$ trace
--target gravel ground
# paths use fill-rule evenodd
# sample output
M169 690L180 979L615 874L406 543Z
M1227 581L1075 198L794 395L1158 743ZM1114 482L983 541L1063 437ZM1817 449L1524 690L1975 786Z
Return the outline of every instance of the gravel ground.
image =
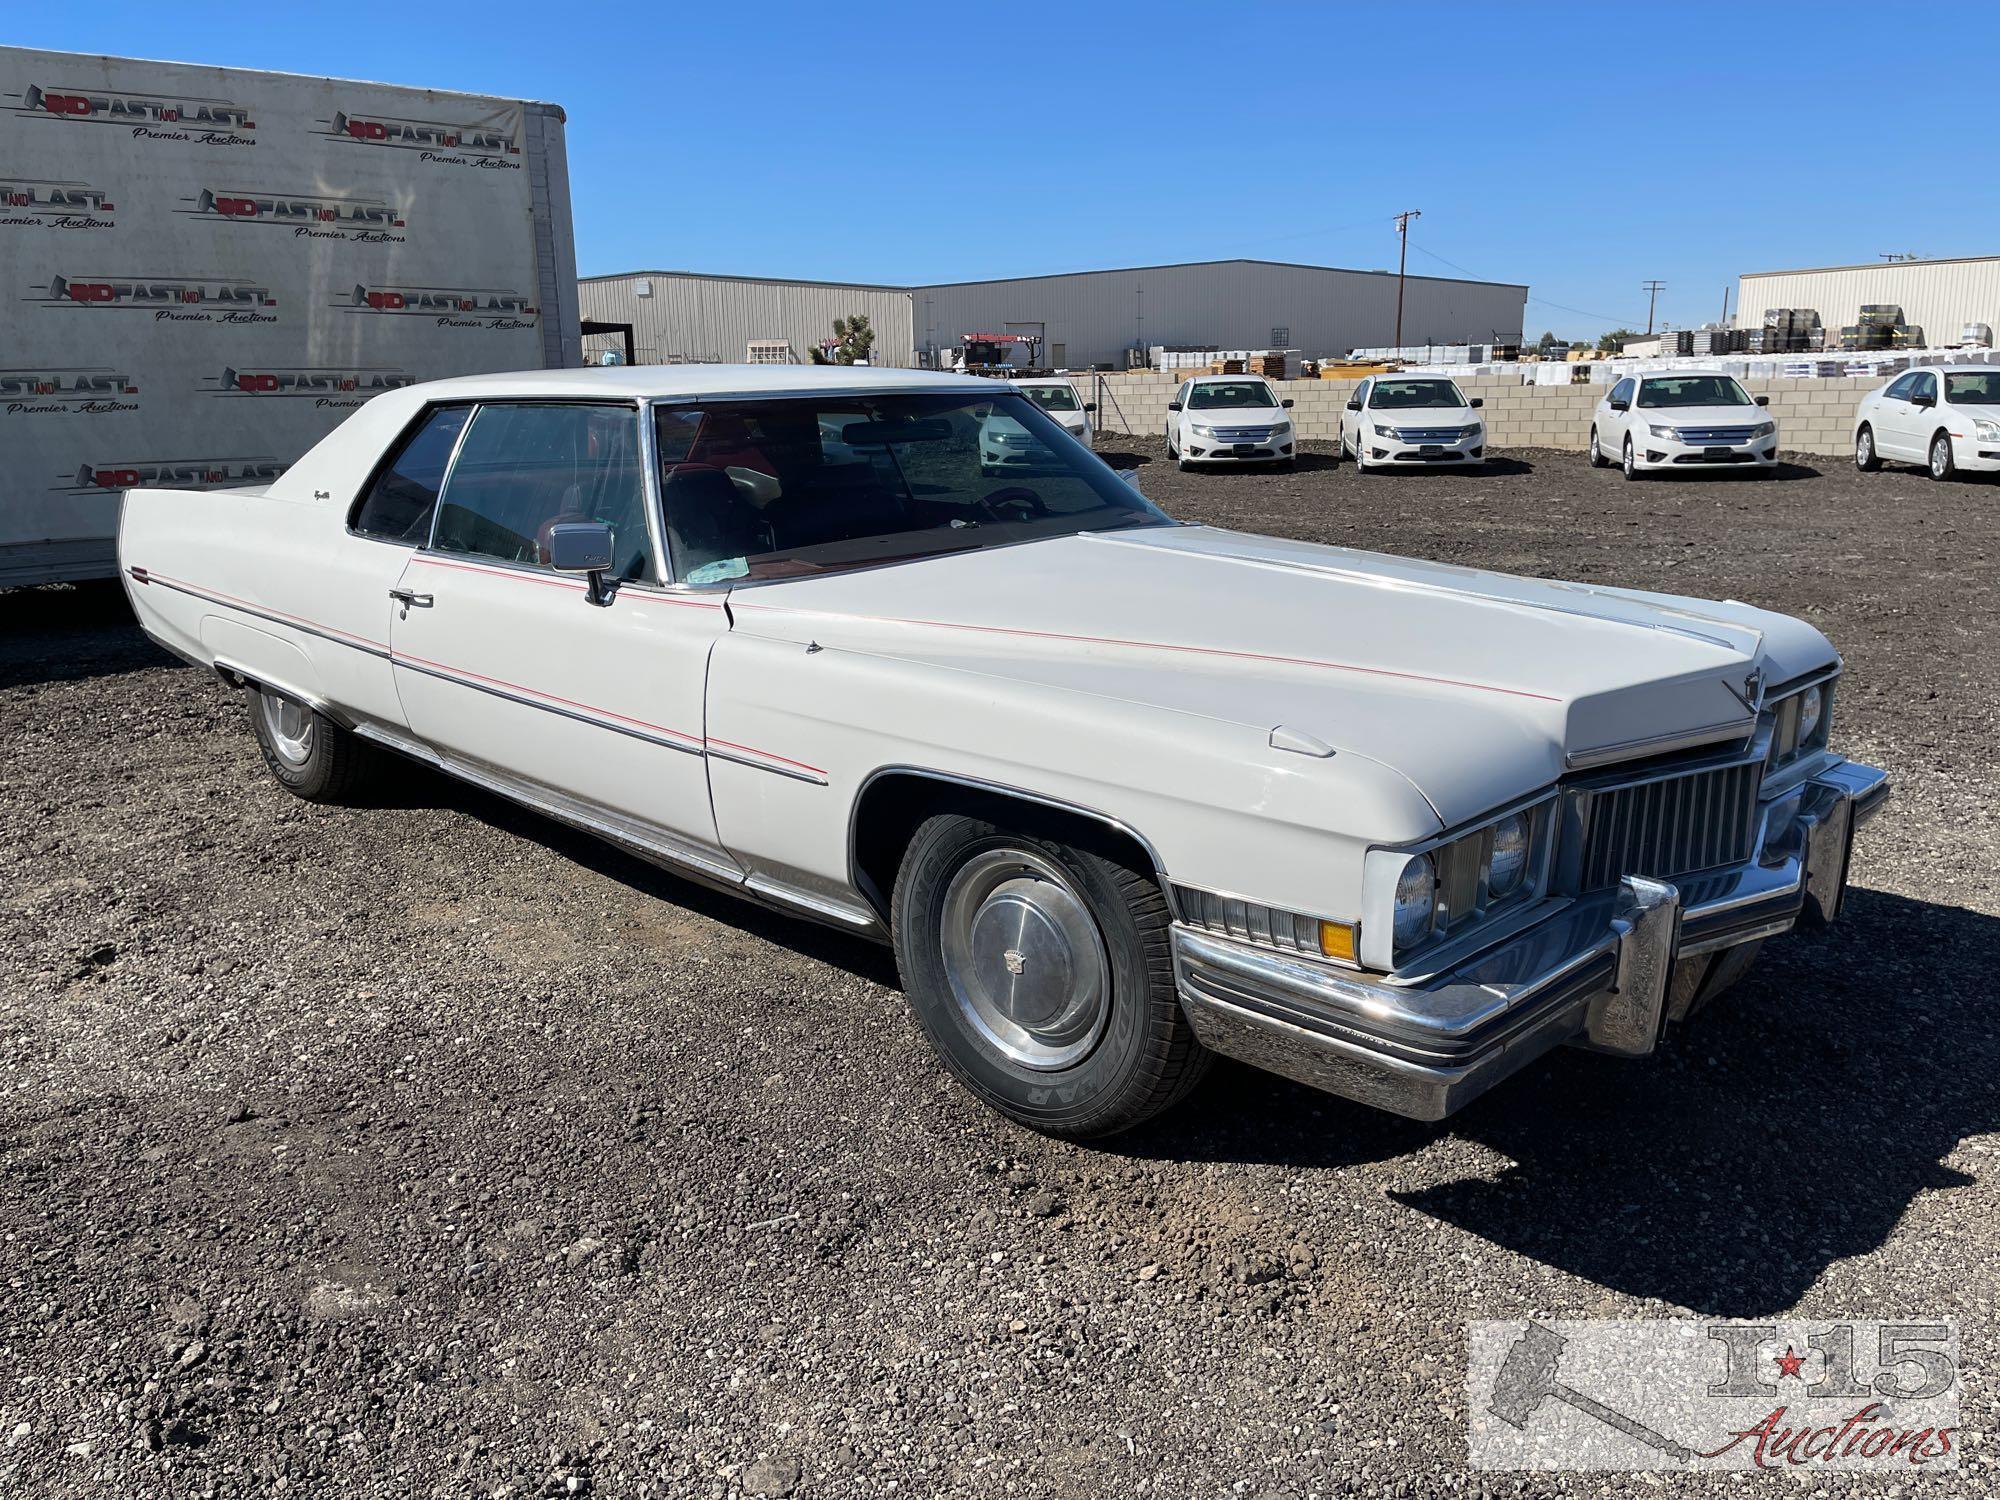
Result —
M467 1494L1219 1496L1550 1492L1554 1483L1465 1469L1464 1322L1471 1317L1951 1315L1965 1322L1965 1466L1923 1494L1993 1494L1993 1309L2000 1300L2000 800L1998 487L1793 466L1769 483L1719 475L1629 486L1567 454L1511 453L1483 473L1360 477L1312 455L1298 474L1174 474L1151 442L1110 439L1180 517L1513 570L1749 599L1810 617L1848 654L1836 740L1896 775L1897 798L1862 838L1850 910L1825 938L1776 940L1750 978L1672 1048L1641 1064L1560 1053L1441 1128L1400 1121L1230 1066L1152 1129L1085 1149L1011 1128L947 1084L906 1015L886 952L704 892L484 795L414 771L393 805L351 811L301 805L267 779L236 701L147 645L105 590L0 595L0 1232L0 1491L12 1494ZM1740 1493L1755 1483L1577 1476L1569 1494ZM1766 1478L1783 1493L1883 1493L1880 1480Z

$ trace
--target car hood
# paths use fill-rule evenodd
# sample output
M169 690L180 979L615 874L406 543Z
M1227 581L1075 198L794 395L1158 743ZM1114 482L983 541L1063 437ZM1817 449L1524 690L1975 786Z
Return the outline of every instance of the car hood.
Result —
M1290 420L1289 412L1280 407L1218 407L1186 408L1181 415L1191 422L1209 425L1242 426L1275 425Z
M1630 415L1641 423L1687 427L1754 427L1771 418L1767 409L1754 406L1730 406L1656 408L1650 407L1634 407Z
M1481 422L1482 418L1481 410L1468 407L1439 407L1368 409L1360 414L1371 423L1396 427L1448 427L1459 428Z
M1544 580L1183 525L1068 537L738 590L729 597L735 628L764 636L909 660L1055 690L1083 692L1255 730L1257 753L1280 725L1394 768L1422 792L1446 827L1549 785L1573 767L1644 755L1692 734L1739 742L1753 725L1744 695L1753 669L1774 685L1838 660L1824 637L1803 622L1749 607Z

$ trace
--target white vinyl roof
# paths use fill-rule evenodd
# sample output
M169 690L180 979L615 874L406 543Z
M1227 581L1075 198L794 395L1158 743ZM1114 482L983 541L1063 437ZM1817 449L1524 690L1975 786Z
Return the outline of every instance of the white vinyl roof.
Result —
M451 378L406 388L427 400L545 396L570 398L596 396L623 400L672 397L793 393L956 390L995 392L1006 388L999 382L984 378L888 367L691 364L601 367L492 373Z

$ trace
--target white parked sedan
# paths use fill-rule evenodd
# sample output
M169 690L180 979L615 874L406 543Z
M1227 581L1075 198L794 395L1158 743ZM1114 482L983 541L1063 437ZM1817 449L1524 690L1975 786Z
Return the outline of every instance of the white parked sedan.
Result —
M1453 379L1427 376L1379 376L1362 381L1342 411L1338 457L1352 455L1361 473L1379 467L1478 463L1484 460L1486 437L1483 419L1474 413L1484 404L1481 398L1467 399Z
M1769 397L1752 397L1733 376L1716 371L1628 376L1616 382L1595 409L1587 447L1589 464L1597 468L1616 461L1629 481L1651 471L1690 467L1751 465L1767 473L1777 464L1777 424L1763 410Z
M1011 382L1067 432L1088 446L1094 434L1091 415L1096 409L1096 403L1082 401L1075 387L1069 380L1058 377L1037 377L1015 380Z
M1167 409L1166 438L1169 455L1183 471L1195 463L1296 463L1295 430L1287 412L1294 402L1280 398L1268 380L1256 375L1198 376L1183 382Z
M132 606L150 637L239 689L270 774L302 799L340 802L409 757L581 828L699 881L893 944L909 1005L949 1069L980 1098L1034 1128L1081 1138L1131 1126L1184 1096L1219 1052L1402 1114L1436 1120L1563 1042L1637 1056L1737 978L1764 938L1836 916L1856 828L1885 801L1886 778L1828 745L1841 658L1810 624L1748 606L1514 577L1174 523L1005 384L891 369L686 366L491 374L380 394L271 484L232 490L131 489L123 501L118 560ZM995 412L1044 439L1051 463L1035 472L982 478L977 433Z
M1855 415L1854 452L1856 467L1865 472L1878 470L1885 459L1924 464L1934 480L1950 479L1957 471L1988 472L2000 470L2000 368L1989 366L1922 366L1907 371L1884 387L1863 397Z

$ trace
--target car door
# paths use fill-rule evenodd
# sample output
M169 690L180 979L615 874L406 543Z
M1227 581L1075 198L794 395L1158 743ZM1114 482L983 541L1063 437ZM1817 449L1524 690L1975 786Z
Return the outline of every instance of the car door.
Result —
M729 628L721 600L677 593L664 586L658 542L656 486L637 403L521 401L479 404L467 426L438 502L432 535L404 570L389 634L396 682L411 733L461 772L561 816L700 869L734 878L738 867L719 847L709 800L704 747L704 680L711 646ZM550 527L572 521L600 521L613 526L615 547L608 600L596 603L585 580L554 573L547 561Z
M1183 445L1186 404L1192 388L1192 380L1183 382L1172 399L1172 404L1179 406L1180 410L1169 410L1167 414L1167 436L1170 447L1180 451Z
M1631 406L1636 399L1638 381L1628 377L1614 384L1599 415L1599 450L1608 458L1615 461L1621 456L1624 436L1630 429ZM1613 403L1621 401L1626 403L1627 410L1621 412Z
M1908 395L1915 382L1917 372L1906 372L1869 398L1867 417L1873 430L1875 450L1879 456L1898 458L1906 457L1902 445L1908 426Z
M1357 456L1361 453L1361 424L1368 398L1373 384L1372 380L1363 380L1350 397L1350 401L1358 404L1361 410L1349 410L1344 402L1341 414L1341 432L1343 441L1349 444Z
M1913 461L1927 462L1930 436L1934 429L1939 390L1936 373L1928 370L1913 372L1912 384L1904 399L1898 403L1898 433L1899 455Z

